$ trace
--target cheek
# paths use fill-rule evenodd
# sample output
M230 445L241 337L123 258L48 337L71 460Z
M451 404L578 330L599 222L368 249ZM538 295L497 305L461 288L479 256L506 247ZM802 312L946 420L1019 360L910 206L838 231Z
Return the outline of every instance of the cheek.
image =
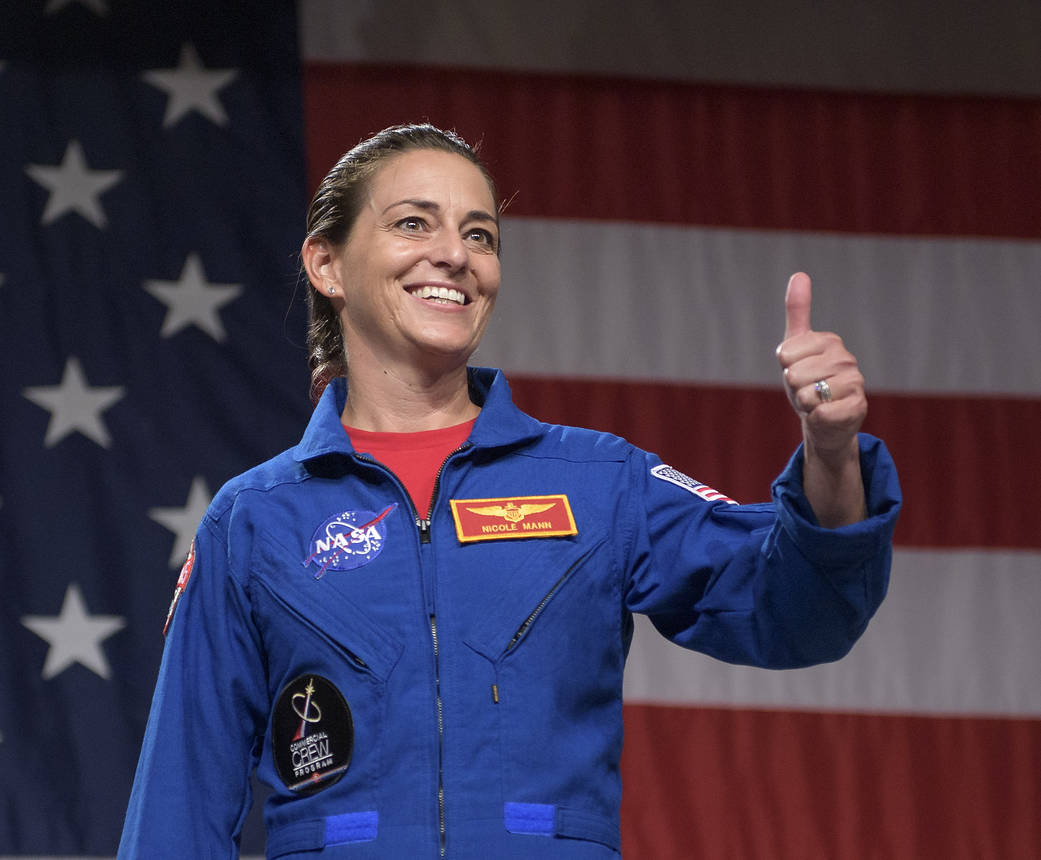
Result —
M416 264L422 257L421 243L413 241L403 240L380 234L367 244L348 248L342 259L345 272L352 272L367 280L384 280L400 274Z
M385 297L396 280L406 274L416 264L414 249L406 248L400 249L379 249L381 253L358 254L344 258L343 277L346 295L354 295L358 301L378 300L381 296Z
M499 289L501 281L501 267L498 257L490 257L481 261L480 265L476 267L478 277L484 293L494 299Z

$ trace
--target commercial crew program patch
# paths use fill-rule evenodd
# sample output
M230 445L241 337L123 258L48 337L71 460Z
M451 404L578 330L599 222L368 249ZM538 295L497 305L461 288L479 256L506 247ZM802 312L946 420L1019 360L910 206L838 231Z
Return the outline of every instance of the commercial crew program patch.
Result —
M380 512L365 510L348 510L332 515L321 524L312 535L307 556L303 562L304 567L313 564L317 567L315 578L320 578L328 571L348 571L369 563L379 556L385 546L388 531L386 517L398 507L397 503L393 503Z
M654 477L680 487L697 496L707 501L722 501L729 504L738 505L736 501L708 486L695 480L687 475L672 467L665 464L661 464L654 467L649 470Z
M305 674L296 678L284 687L276 700L272 716L272 750L278 775L286 786L298 795L309 795L335 784L348 769L353 754L354 728L352 713L341 692L329 679L316 674Z
M458 539L461 543L498 539L566 536L578 534L578 530L566 494L556 494L543 496L522 496L474 499L451 499L450 503Z

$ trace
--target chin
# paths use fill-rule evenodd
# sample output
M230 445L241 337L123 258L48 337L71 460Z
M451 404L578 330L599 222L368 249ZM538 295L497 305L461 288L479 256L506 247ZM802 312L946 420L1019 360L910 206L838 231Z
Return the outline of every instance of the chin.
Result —
M475 339L469 332L465 337L426 332L424 336L416 339L414 343L422 352L447 358L454 356L460 357L464 362L475 351L479 343L479 339Z

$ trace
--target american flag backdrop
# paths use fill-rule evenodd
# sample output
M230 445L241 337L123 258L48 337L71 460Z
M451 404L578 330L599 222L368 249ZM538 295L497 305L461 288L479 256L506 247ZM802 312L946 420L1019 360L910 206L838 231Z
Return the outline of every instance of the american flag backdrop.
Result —
M0 857L114 856L161 654L161 631L179 567L204 508L222 481L297 441L309 414L303 303L296 262L308 194L335 159L363 136L395 122L427 119L478 141L505 198L503 284L495 319L475 362L504 367L521 406L541 418L614 431L742 502L761 500L798 439L772 351L783 331L783 285L800 268L814 277L814 326L839 331L859 358L869 386L868 430L888 440L906 492L889 597L850 656L830 666L774 673L718 663L667 644L639 622L626 680L623 851L631 858L1036 858L1041 856L1041 362L1041 10L1033 0L851 3L557 2L165 2L42 0L4 3L0 17L0 328ZM242 838L244 854L264 853L256 813Z

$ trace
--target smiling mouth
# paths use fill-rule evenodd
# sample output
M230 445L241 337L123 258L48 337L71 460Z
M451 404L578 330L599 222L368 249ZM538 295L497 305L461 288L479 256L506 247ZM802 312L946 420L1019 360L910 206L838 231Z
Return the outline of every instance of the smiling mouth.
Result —
M464 306L469 302L465 294L452 288L424 285L409 291L411 295L421 299L444 305L453 304Z

